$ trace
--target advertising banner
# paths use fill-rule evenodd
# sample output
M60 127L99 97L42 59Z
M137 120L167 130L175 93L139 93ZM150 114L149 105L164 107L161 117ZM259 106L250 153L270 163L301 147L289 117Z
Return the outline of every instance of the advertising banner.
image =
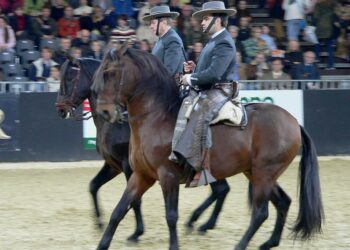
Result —
M258 102L271 103L279 106L286 110L294 116L298 121L300 125L304 125L304 118L303 109L304 111L303 102L303 90L241 90L240 93L241 102L243 103Z
M91 119L83 121L83 134L84 148L90 150L95 150L96 148L96 128L92 118ZM83 103L83 113L91 111L91 109L89 101L86 99Z
M0 94L0 151L20 151L19 142L19 125L20 121L19 120L19 95L14 94L5 93L7 94Z

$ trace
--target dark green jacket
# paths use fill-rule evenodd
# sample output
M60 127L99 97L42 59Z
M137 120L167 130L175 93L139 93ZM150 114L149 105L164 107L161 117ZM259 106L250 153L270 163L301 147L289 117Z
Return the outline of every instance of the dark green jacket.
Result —
M207 44L203 49L199 58L198 63L193 74L191 76L191 84L198 87L200 89L209 89L216 83L234 81L234 70L236 51L234 41L227 30L225 30L215 37L209 40Z
M171 29L159 39L152 50L152 54L158 57L163 63L169 71L171 75L175 75L177 73L181 73L183 69L183 64L185 60L184 56L184 52L183 44L181 39L175 30Z

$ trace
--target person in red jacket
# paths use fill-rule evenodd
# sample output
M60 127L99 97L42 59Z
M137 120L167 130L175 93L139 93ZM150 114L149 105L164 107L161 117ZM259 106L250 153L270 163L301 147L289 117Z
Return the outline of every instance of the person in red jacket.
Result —
M70 6L66 6L65 9L64 13L64 17L59 20L58 23L58 33L60 37L74 38L78 36L77 35L80 29L79 20L74 17L73 12L73 8Z

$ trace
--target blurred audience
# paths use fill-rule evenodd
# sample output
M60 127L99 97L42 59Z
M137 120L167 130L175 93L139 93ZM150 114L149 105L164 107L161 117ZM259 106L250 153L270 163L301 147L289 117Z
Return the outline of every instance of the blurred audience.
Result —
M71 39L76 37L80 29L80 25L78 20L74 17L73 12L73 8L70 6L66 6L65 9L64 13L64 17L59 20L58 23L58 32L60 37L66 37L71 38Z
M52 65L53 66L58 65L58 63L53 60L52 57L52 52L50 48L46 47L44 47L41 51L41 58L38 59L33 62L30 67L29 72L29 79L33 81L46 81L46 80L50 75ZM44 89L40 90L43 91L43 90Z
M1 16L0 17L0 52L5 51L14 51L14 48L16 44L16 40L14 31L8 23L5 17Z

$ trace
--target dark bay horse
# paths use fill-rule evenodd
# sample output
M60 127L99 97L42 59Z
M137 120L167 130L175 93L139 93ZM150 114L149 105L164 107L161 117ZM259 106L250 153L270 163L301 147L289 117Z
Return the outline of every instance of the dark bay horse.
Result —
M83 100L88 99L90 103L94 120L97 130L97 149L105 161L102 169L90 183L90 192L94 201L95 213L98 220L98 225L102 227L100 211L98 203L97 194L100 187L118 175L121 171L124 172L127 179L131 176L132 171L128 162L128 149L130 134L129 123L109 123L96 114L96 97L91 90L91 86L93 82L93 76L101 62L97 60L83 58L78 60L71 58L63 64L61 71L61 83L56 106L59 114L63 118L71 117L72 118L82 118L74 114L74 110L82 104ZM195 210L187 223L187 227L192 227L194 223L200 216L212 203L216 202L213 212L208 221L198 228L199 231L204 232L214 227L224 202L226 196L229 191L229 187L225 179L211 184L212 193L203 204ZM143 233L143 225L141 213L138 202L136 204L135 210L137 228L134 234L129 237L129 240L134 241Z
M137 50L129 49L124 45L121 49L108 51L96 75L93 88L98 95L97 111L110 120L115 120L115 109L120 105L128 108L131 131L129 160L134 171L128 182L126 189L120 201L113 212L111 218L97 249L108 249L117 227L132 205L136 201L159 179L165 200L166 218L170 235L170 250L179 249L177 231L179 184L183 181L184 168L168 160L171 149L171 142L177 114L181 103L176 85L160 61L153 56ZM213 176L218 180L243 172L252 184L252 214L249 227L234 249L245 249L253 236L268 216L268 205L270 200L278 212L274 231L269 239L259 249L269 249L279 244L291 200L277 182L278 177L284 172L301 149L301 160L299 166L300 176L299 212L293 231L296 237L305 240L322 231L323 211L316 151L312 140L304 128L300 126L295 118L282 108L271 104L251 104L246 107L250 122L244 130L223 125L212 126L213 145L210 158ZM158 209L162 206L154 204L154 209Z
M92 59L76 59L70 58L61 66L61 75L60 90L58 96L56 106L60 117L65 118L71 117L79 119L83 117L75 115L74 110L82 104L85 99L89 100L92 111L92 115L97 132L96 138L97 140L97 150L104 160L103 166L96 176L91 180L89 189L93 200L97 221L97 225L101 228L103 227L97 194L101 186L111 180L122 172L124 173L127 180L129 179L132 173L128 160L128 154L130 131L128 123L108 123L100 116L96 115L96 97L90 89L93 82L93 76L95 72L100 65L100 61ZM133 204L136 220L136 231L127 239L130 241L137 241L139 236L143 235L144 229L140 205L142 200L138 200Z

